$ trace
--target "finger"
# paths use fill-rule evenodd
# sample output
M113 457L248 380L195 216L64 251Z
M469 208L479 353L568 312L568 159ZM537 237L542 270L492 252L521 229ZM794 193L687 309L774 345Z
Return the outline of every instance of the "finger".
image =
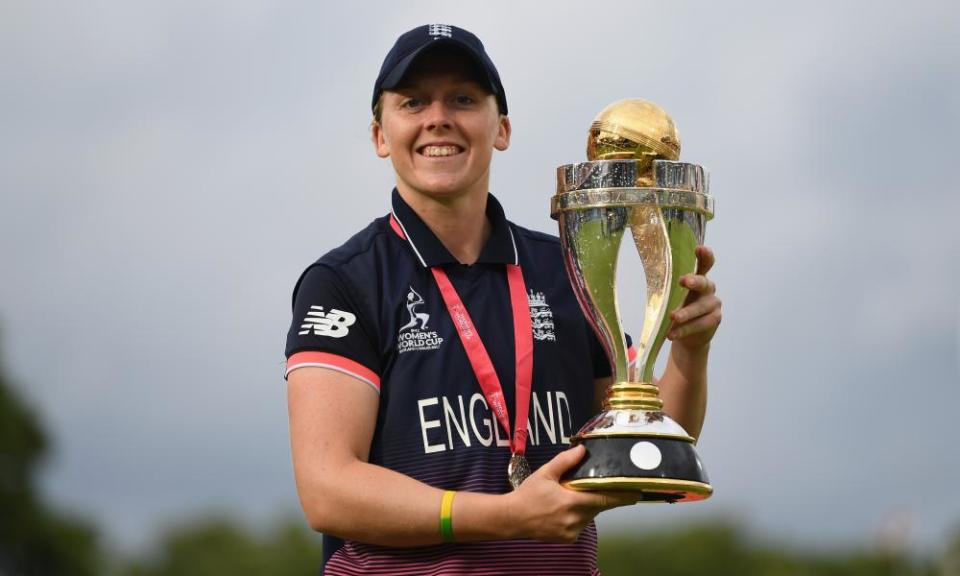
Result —
M667 335L670 340L677 340L697 333L714 331L719 325L721 321L721 316L720 309L718 308L707 315L702 316L674 328L669 331Z
M578 463L583 457L585 453L585 448L581 443L560 453L541 467L536 473L542 474L553 480L557 480L566 472Z
M622 506L631 505L635 504L643 500L643 496L641 492L615 491L606 491L601 493L604 495L604 509L610 509Z
M642 492L610 491L598 491L596 492L581 492L582 500L582 505L595 509L592 515L602 511L624 506L635 504L643 499Z
M681 276L680 282L682 286L692 291L704 294L712 294L716 291L716 287L715 283L704 275L692 274Z
M574 490L571 501L573 508L581 511L591 517L591 518L601 511L624 505L624 498L620 497L615 497L612 492L598 491L586 491ZM633 504L636 500L629 502Z
M699 298L695 299L686 305L676 310L671 314L671 318L676 326L712 312L713 310L721 307L721 302L719 298L712 294Z
M704 246L698 246L695 251L698 261L697 270L697 274L704 275L712 268L715 262L715 256L711 248Z

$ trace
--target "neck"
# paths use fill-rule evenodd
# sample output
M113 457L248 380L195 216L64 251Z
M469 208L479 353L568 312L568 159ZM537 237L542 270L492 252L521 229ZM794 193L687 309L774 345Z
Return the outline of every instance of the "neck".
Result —
M450 199L438 200L418 194L405 193L398 187L401 196L425 223L444 246L460 263L469 265L476 262L491 232L491 225L486 216L487 193L459 197Z

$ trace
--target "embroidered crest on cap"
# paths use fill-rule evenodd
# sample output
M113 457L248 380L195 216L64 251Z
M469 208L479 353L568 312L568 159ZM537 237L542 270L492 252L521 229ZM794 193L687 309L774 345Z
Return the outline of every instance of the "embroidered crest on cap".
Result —
M428 34L433 37L437 38L441 37L445 37L449 38L452 37L452 30L451 26L443 24L432 24L428 26Z
M299 335L306 335L312 331L315 336L327 336L335 338L341 338L347 335L349 331L348 327L354 324L356 320L356 316L354 314L336 309L332 309L326 314L322 306L311 306L300 328Z

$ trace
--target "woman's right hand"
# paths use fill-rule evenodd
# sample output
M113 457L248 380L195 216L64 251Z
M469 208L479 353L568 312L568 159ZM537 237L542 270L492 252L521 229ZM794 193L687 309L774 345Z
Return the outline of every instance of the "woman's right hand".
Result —
M509 516L517 533L517 537L553 542L572 543L599 512L617 507L634 504L642 499L639 493L604 491L579 491L567 488L560 484L559 479L583 458L586 449L581 445L577 445L559 454L543 465L522 483L517 490L506 495L509 500Z

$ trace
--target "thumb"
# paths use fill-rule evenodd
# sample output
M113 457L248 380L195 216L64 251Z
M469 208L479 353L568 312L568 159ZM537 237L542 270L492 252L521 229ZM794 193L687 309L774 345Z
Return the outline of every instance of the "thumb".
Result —
M582 459L586 451L583 445L579 444L558 454L552 459L543 465L538 471L553 480L559 480L560 477L574 466Z
M695 251L697 258L697 275L705 275L713 266L715 262L715 256L712 250L706 246L698 246Z

